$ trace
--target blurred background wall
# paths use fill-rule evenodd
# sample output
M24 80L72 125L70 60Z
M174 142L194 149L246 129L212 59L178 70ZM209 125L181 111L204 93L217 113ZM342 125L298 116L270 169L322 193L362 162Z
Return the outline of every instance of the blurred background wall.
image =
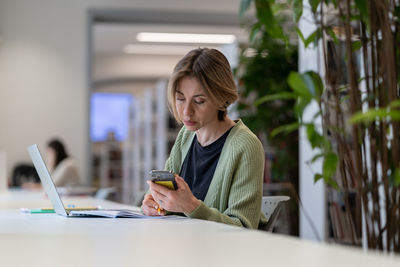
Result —
M25 148L35 142L42 148L51 137L60 137L64 140L71 154L75 156L82 176L87 177L89 173L90 156L89 135L89 98L90 94L89 41L88 10L93 9L111 10L120 9L187 12L238 14L239 0L199 1L154 0L156 1L88 0L55 1L45 0L28 1L0 0L0 149L6 151L7 161L7 173L11 176L11 169L18 162L23 161L30 162Z

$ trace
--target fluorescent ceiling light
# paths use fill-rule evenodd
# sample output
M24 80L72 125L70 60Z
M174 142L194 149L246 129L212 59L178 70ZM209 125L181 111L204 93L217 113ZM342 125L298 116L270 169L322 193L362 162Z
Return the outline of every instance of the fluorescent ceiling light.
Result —
M177 33L162 33L146 32L138 33L136 37L138 41L143 42L152 42L175 43L198 43L219 44L227 44L235 42L236 38L234 35L228 34L199 34Z
M191 50L198 48L198 46L182 46L184 45L179 46L167 45L151 45L131 44L127 44L123 49L124 53L129 54L137 54L158 55L178 55L176 56L184 55L190 51ZM216 47L212 47L217 49L219 49Z

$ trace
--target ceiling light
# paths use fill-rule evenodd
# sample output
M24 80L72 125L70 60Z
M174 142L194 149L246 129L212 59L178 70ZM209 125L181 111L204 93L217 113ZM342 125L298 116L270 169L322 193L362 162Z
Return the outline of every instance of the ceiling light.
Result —
M194 49L198 48L198 46L187 46L165 45L147 45L133 44L129 44L125 46L124 45L123 51L124 53L129 54L136 54L157 55L177 55L177 56L186 54L190 51ZM217 47L213 47L213 48L218 49Z
M160 33L142 32L138 33L136 37L138 41L143 42L152 42L175 43L197 43L218 44L229 44L235 42L236 38L234 35L226 34L199 34L177 33Z

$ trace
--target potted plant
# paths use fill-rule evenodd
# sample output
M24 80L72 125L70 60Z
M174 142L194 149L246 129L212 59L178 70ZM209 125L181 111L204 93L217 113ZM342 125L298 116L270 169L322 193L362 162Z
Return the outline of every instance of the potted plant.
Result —
M274 193L278 194L292 192L297 192L298 186L298 134L296 130L286 134L275 134L273 130L281 125L292 124L297 121L296 115L293 110L294 100L283 101L278 99L253 105L255 101L266 95L285 93L290 93L291 89L287 80L289 73L297 70L298 54L297 42L290 43L272 38L268 30L260 22L244 22L249 29L249 42L246 46L242 45L238 67L233 71L238 80L240 97L237 108L241 118L245 123L259 138L263 143L266 154L266 165L264 181L264 189L266 194ZM293 202L290 206L290 223L283 227L274 230L287 233L298 236L298 210L293 196ZM282 17L282 21L287 21L287 17Z
M367 0L308 0L308 6L312 12L316 29L310 36L304 36L300 30L296 29L297 35L306 47L314 43L322 48L322 59L325 75L310 71L305 73L291 72L288 77L288 82L293 91L289 93L267 94L259 99L258 103L279 99L295 99L293 107L298 119L295 124L281 125L276 131L289 132L297 127L305 127L309 141L313 148L318 148L320 153L311 160L323 159L323 167L321 173L315 173L315 180L323 179L331 192L338 192L335 196L343 202L343 222L350 230L347 242L360 246L362 237L366 242L369 249L400 252L400 157L399 134L400 108L399 92L400 85L400 3L395 1ZM293 10L295 24L300 21L303 9L303 0L290 0L283 4L277 4L273 1L263 0L242 0L242 6L245 10L251 2L255 3L258 22L268 28L272 37L286 42L287 38L275 12L279 7ZM311 103L316 103L318 107L313 120L303 121L303 112ZM322 124L322 132L316 123L318 116Z
M271 169L270 177L265 180L280 181L287 181L290 177L297 176L298 169L297 166L298 155L297 146L297 132L290 133L291 139L283 135L273 135L273 130L280 125L292 123L297 120L292 108L295 101L286 101L278 100L261 103L255 107L254 101L262 96L284 92L290 92L291 90L286 78L289 73L297 69L297 46L292 45L286 49L285 45L269 37L264 31L256 42L251 43L252 55L248 55L249 47L242 48L239 63L239 67L234 71L239 81L240 100L238 106L238 110L243 120L250 129L257 134L263 143L267 153L267 157L273 158Z

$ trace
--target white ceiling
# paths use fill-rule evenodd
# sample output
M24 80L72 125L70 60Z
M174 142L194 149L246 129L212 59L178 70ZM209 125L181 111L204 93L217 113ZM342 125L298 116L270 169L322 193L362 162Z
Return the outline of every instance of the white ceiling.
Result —
M182 33L228 34L236 35L238 43L243 43L247 41L247 32L238 26L189 25L176 24L125 23L103 23L96 22L93 27L93 80L99 82L103 81L142 80L155 80L169 77L175 64L178 62L181 57L191 50L200 46L214 47L224 52L222 47L214 44L191 44L141 43L136 40L137 33L142 32L159 32ZM135 50L138 53L128 54L123 52L124 47L129 44L136 45Z
M117 23L96 23L93 28L93 50L95 54L110 54L119 55L123 54L123 47L129 44L134 44L144 46L150 46L154 48L155 54L160 54L156 48L160 46L160 49L168 50L168 46L174 46L174 50L182 49L182 55L192 48L200 46L199 44L166 44L144 43L140 43L135 39L138 32L160 32L183 33L231 34L235 35L239 43L247 42L247 34L243 28L231 26L192 25L160 24L149 24L133 23L129 24ZM205 46L203 43L201 46Z
M93 80L100 84L110 84L110 80L114 84L119 81L133 81L156 80L160 78L168 78L179 59L189 51L198 47L213 47L219 49L226 54L231 63L237 60L232 46L211 44L201 44L145 43L136 41L136 35L140 32L185 33L220 34L231 34L236 36L236 43L246 43L248 34L240 25L238 13L225 13L186 11L188 12L168 11L128 10L116 10L112 12L104 12L100 9L92 12L93 22L92 26L93 38ZM124 54L125 45L135 45L134 54Z

